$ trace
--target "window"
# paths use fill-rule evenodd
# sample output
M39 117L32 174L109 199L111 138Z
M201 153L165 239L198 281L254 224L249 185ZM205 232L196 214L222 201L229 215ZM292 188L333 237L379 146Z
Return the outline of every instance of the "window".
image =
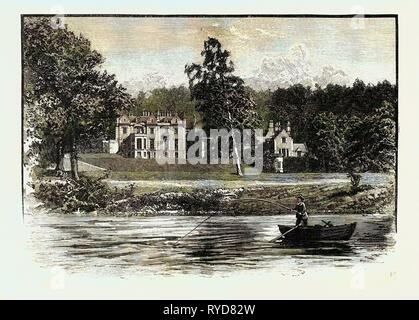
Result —
M150 139L150 149L153 150L154 150L155 146L154 148L154 139Z
M178 134L178 128L175 128L174 130L174 134Z
M175 150L178 150L178 139L175 139Z
M282 137L282 143L285 144L286 142L286 137Z
M146 145L146 138L137 138L136 141L136 148L139 149L143 150L147 148Z
M164 150L168 150L169 148L169 144L167 136L164 136L163 138Z
M123 134L126 134L127 132L127 128L125 127L122 128Z
M302 156L302 151L297 151L297 156L300 157Z
M150 134L154 134L154 128L152 127L150 127Z

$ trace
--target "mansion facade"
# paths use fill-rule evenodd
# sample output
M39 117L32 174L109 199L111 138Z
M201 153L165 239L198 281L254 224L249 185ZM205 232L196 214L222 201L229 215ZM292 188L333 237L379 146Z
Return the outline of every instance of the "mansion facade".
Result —
M156 157L156 150L165 150L166 153L171 153L171 156L178 157L179 153L186 153L186 120L180 118L168 112L158 112L157 117L148 112L143 112L143 116L136 116L124 115L118 118L115 131L115 140L104 141L105 152L120 154L125 157L135 158L152 159ZM174 139L168 139L169 134L173 134Z
M186 139L187 133L192 129L187 122L176 115L168 112L158 112L156 117L149 112L145 111L142 116L124 115L118 118L115 131L115 140L104 141L104 151L108 153L118 153L125 157L133 158L152 159L156 158L156 154L157 150L163 150L165 157L184 158L186 155L188 145ZM286 128L281 128L281 124L270 121L268 131L264 140L273 139L274 152L280 165L282 172L282 162L284 157L302 157L308 152L305 143L294 143L291 133L290 123L288 122ZM175 139L169 139L169 135Z

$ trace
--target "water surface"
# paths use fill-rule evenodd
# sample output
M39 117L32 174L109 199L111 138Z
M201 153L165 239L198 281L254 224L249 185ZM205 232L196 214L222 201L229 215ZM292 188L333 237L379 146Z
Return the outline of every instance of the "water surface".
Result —
M235 187L274 186L299 185L303 184L310 185L322 185L334 183L349 183L350 181L345 173L263 173L259 175L245 175L239 180L211 180L207 179L185 180L173 180L168 175L168 179L156 180L133 180L129 181L119 180L105 180L110 186L125 187L132 184L144 187L180 187L203 188L216 189L214 188ZM378 173L361 173L361 184L366 184L374 186L385 185L394 182L395 178L394 174Z
M352 222L359 223L351 240L344 242L313 244L302 246L293 246L277 243L272 244L268 241L278 235L277 224L293 224L295 220L293 215L269 216L254 216L238 217L214 216L185 238L178 242L176 241L206 217L159 216L153 217L117 217L58 215L42 215L25 215L25 222L29 235L29 245L35 256L36 261L46 267L60 266L70 272L92 272L96 274L115 275L121 277L139 274L159 274L163 275L186 274L212 275L219 274L227 276L233 272L250 270L257 271L269 270L292 275L304 273L308 269L325 265L339 267L351 267L359 263L378 263L381 257L393 249L394 221L393 216L379 215L312 216L309 224L321 224L322 219L332 221L334 225Z

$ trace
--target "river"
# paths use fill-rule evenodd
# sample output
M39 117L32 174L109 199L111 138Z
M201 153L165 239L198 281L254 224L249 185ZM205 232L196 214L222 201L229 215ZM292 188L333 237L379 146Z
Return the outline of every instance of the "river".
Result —
M377 263L385 255L394 249L394 217L385 215L312 216L309 224L321 224L321 220L330 220L334 225L352 222L357 222L357 227L351 240L344 242L305 245L304 247L295 247L279 243L269 244L269 240L278 235L277 224L293 224L295 219L293 215L269 216L222 217L216 216L211 218L188 236L177 243L177 240L202 221L203 217L191 216L118 217L34 214L25 216L25 224L27 228L29 240L28 245L38 263L45 267L60 267L71 273L85 272L123 277L138 274L154 274L165 275L188 274L210 275L218 274L227 276L233 272L251 270L264 271L262 270L276 271L286 275L299 275L310 269L325 265L345 268L354 266L359 263Z
M345 173L285 173L281 174L269 173L263 173L259 175L246 175L239 180L212 180L206 179L186 180L181 180L171 179L169 174L168 179L152 180L104 180L110 185L116 187L125 187L132 184L144 187L176 187L205 188L212 189L228 187L253 187L264 186L299 185L303 184L308 185L316 185L348 183L351 182ZM361 173L361 184L366 184L374 186L389 184L395 181L395 175L382 173Z

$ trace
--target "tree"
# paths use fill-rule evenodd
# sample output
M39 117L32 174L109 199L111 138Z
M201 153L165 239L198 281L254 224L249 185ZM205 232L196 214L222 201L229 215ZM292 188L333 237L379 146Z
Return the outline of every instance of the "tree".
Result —
M71 171L73 179L78 179L78 151L80 146L96 138L103 137L110 134L119 111L126 109L132 102L130 97L115 79L115 76L99 69L104 60L98 52L92 49L89 41L81 35L77 36L67 28L52 28L50 18L38 18L28 17L24 19L23 32L24 88L24 100L27 126L33 128L32 133L42 146L58 144L57 153L61 158L64 152L70 152Z
M341 168L344 144L344 139L343 132L336 116L331 113L320 113L313 118L309 126L309 130L311 137L307 142L310 151L320 162L325 171L335 170L339 171Z
M395 116L395 108L390 102L384 102L380 107L376 109L374 113L362 119L358 118L353 118L349 124L346 133L346 141L345 152L346 166L349 171L361 172L368 171L387 171L395 168L396 142L395 137L396 133Z
M269 122L272 118L271 112L272 106L272 100L273 92L270 90L263 90L257 91L249 87L245 87L246 90L255 103L256 105L258 114L261 116L263 123L263 129L267 130L269 123Z
M244 82L240 77L233 75L234 69L234 65L230 58L230 52L222 49L221 43L216 38L209 38L204 43L204 50L200 53L204 58L202 65L198 64L185 65L185 71L189 80L189 85L192 99L196 100L198 110L201 114L205 125L205 129L216 128L236 129L255 128L260 127L261 121L254 102L246 91L244 86ZM241 156L238 151L236 139L233 134L233 151L236 162L237 174L242 176L241 163Z
M178 86L180 87L164 88L157 88L146 94L143 92L139 92L133 109L128 111L134 115L141 116L145 110L156 115L158 111L168 111L172 113L177 113L181 118L185 118L189 121L193 121L195 112L195 102L191 101L190 90L184 86Z
M279 88L273 93L272 100L272 108L271 117L274 122L285 122L290 121L293 131L293 135L296 140L306 141L306 128L308 119L312 119L313 107L309 102L310 97L312 93L310 87L305 87L299 83L288 88Z

